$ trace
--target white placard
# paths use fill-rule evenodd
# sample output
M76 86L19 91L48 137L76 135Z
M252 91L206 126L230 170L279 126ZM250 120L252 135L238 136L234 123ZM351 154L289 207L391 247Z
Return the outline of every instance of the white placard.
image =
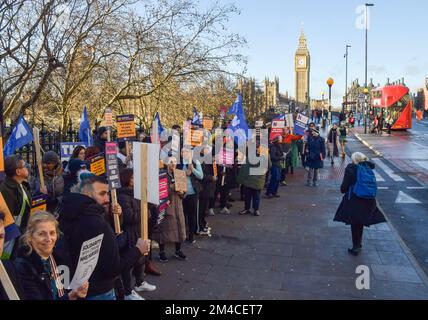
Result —
M68 288L72 290L78 288L88 281L96 267L98 260L104 234L101 234L89 240L88 240L83 243L81 249L77 267L75 273L71 282Z
M280 129L285 128L285 120L273 120L272 123L272 128L276 128Z
M287 127L294 127L294 123L293 114L287 114L285 115Z
M260 128L264 126L262 125L264 125L262 120L257 121L255 122L255 126L256 128Z
M147 159L141 159L141 146L146 143L134 142L133 145L134 169L134 198L141 200L141 187L142 183L147 183L147 202L155 205L159 205L159 164L160 144L147 144ZM147 167L147 180L149 181L143 182L140 180L143 161L146 161Z

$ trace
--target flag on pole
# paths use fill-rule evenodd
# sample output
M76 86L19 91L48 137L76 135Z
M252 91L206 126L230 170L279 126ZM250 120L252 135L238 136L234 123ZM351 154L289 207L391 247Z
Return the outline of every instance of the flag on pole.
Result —
M158 113L159 112L156 112L155 117L155 119L157 123L158 131L160 137L161 133L165 130L164 129L161 124L160 117Z
M87 143L87 146L92 146L93 142L90 126L90 123L87 114L86 106L84 106L81 119L80 118L79 136L79 140L85 143Z
M239 133L239 137L243 139L247 139L248 135L248 125L246 121L245 114L244 114L242 97L238 92L236 100L229 110L228 114L235 114L235 116L229 125L229 129L233 130L234 133L236 130L240 129Z
M200 125L202 124L201 119L196 109L196 107L193 107L193 117L192 124L196 125Z
M4 148L4 155L7 156L14 154L15 150L16 150L32 142L34 139L32 132L30 128L22 115L18 119L17 123L12 132Z
M239 93L238 92L237 97L233 105L232 105L227 113L229 115L234 114L238 114L243 113L242 107L243 103L243 99L241 94Z

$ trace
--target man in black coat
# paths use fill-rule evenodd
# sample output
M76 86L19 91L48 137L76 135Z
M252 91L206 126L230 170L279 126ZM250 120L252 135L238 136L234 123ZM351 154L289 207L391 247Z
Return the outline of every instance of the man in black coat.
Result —
M350 189L357 183L357 173L358 165L367 165L373 170L376 166L371 162L369 162L367 157L358 151L351 156L353 163L346 166L344 177L341 186L341 193L344 195L335 215L334 220L335 221L343 222L351 225L353 247L347 250L353 255L358 255L362 247L363 226L368 226L379 223L386 222L385 217L378 207L376 199L365 199L357 197Z
M107 141L107 128L105 127L100 127L97 132L96 136L94 137L94 141L93 145L99 149L101 153L104 153L105 151L105 144Z
M0 191L15 221L15 224L20 228L21 234L25 231L28 222L31 205L31 197L30 188L28 182L29 172L26 164L21 155L13 155L5 158L5 179L0 186ZM5 253L13 259L16 255L16 249L15 240L12 240L5 244Z
M106 215L106 211L110 208L108 181L104 177L90 176L82 181L79 186L79 193L72 193L63 198L63 208L59 218L60 229L64 234L65 247L64 251L69 253L69 266L71 270L71 274L74 274L79 258L82 243L104 233L97 265L89 280L89 287L87 299L94 300L109 300L114 299L114 294L115 280L120 276L121 272L131 268L142 255L148 252L150 245L150 241L146 240L138 239L135 247L131 248L120 254L118 242ZM112 208L113 214L121 214L121 209L118 204Z

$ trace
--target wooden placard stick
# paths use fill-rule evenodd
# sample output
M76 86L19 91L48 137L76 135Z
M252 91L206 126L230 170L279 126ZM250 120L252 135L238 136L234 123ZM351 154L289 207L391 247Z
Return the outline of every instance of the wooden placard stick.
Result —
M40 182L40 190L45 189L44 175L43 173L42 164L41 149L39 135L39 129L35 127L33 130L34 143L36 154L36 160L39 174Z
M10 301L11 300L20 300L20 299L11 281L3 264L0 259L0 281Z
M140 175L141 183L141 238L144 240L148 240L148 198L147 194L148 176L147 160L148 158L148 148L147 144L142 144L140 149L141 169L141 177ZM144 254L148 256L148 253Z
M118 234L122 233L121 232L120 223L120 219L118 215L117 214L113 214L114 222L115 233ZM112 189L111 192L112 202L113 206L117 205L117 196L116 189ZM111 142L111 134L110 127L108 127L107 132L107 141L110 142Z
M127 140L125 141L126 145L126 157L129 158L131 153L131 146L129 141Z

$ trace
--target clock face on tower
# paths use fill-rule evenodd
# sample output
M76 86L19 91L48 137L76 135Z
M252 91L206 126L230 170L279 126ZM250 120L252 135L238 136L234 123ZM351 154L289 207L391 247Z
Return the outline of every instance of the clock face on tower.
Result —
M298 67L303 68L306 66L306 61L304 57L299 57L297 61Z

